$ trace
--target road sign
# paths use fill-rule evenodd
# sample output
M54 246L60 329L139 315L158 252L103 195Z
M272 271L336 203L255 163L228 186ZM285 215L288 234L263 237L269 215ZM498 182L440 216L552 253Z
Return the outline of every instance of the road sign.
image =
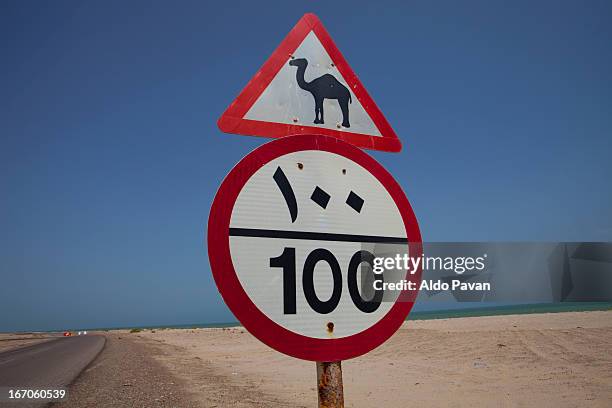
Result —
M321 134L336 137L361 148L397 152L401 150L401 143L394 131L350 67L315 14L305 14L221 117L217 124L223 132L274 138L302 134Z
M394 274L373 275L372 269L373 258L385 254L421 254L421 238L417 221L408 201L397 182L377 161L359 149L332 137L319 135L303 135L275 140L256 149L239 162L224 180L213 202L208 223L208 252L214 279L225 302L247 330L272 348L295 357L315 361L339 361L366 353L384 342L399 328L411 310L416 292L411 297L396 291L388 293L373 289L372 280L397 281L404 279L420 283L421 271L411 276L404 270Z

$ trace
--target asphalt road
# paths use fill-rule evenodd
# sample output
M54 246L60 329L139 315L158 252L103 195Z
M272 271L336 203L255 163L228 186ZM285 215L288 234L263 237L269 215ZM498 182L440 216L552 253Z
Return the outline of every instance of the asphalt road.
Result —
M67 387L94 358L98 355L105 345L105 337L96 335L79 336L60 338L0 353L0 387L37 388L50 388Z

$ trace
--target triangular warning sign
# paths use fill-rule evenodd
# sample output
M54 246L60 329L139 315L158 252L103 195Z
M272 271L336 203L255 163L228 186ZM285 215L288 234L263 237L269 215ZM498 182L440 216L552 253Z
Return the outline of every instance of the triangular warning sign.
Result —
M270 57L219 119L218 126L222 132L273 138L301 134L320 134L332 136L366 149L396 152L401 151L401 142L383 115L350 67L315 14L305 14Z

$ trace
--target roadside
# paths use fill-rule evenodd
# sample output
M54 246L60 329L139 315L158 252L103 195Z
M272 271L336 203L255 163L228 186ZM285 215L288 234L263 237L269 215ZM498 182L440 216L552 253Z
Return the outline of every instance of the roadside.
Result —
M193 399L184 382L179 380L166 368L153 358L160 353L158 348L147 346L146 342L135 341L139 335L120 332L102 333L107 339L105 348L100 354L81 374L69 388L69 396L67 400L50 404L53 408L82 407L200 407Z
M277 384L270 387L264 387L264 378L256 373L247 377L228 360L228 356L234 346L232 338L253 337L242 328L227 328L225 329L209 329L213 332L223 332L223 336L214 340L202 338L200 343L182 343L176 344L166 341L164 333L177 332L180 337L187 340L197 336L203 329L157 330L148 330L136 337L136 341L150 348L157 349L154 358L188 386L192 396L202 407L265 408L269 407L288 408L300 408L314 405L310 401L296 400L293 392L293 388L304 384L280 385L285 380L277 378ZM274 359L260 361L257 353L250 354L248 349L242 358L246 363L257 361L259 368L264 370L266 365L275 365ZM315 379L311 379L309 388L314 392ZM256 341L257 345L267 351L266 347ZM304 364L313 365L299 360L291 359ZM199 353L203 348L206 353Z

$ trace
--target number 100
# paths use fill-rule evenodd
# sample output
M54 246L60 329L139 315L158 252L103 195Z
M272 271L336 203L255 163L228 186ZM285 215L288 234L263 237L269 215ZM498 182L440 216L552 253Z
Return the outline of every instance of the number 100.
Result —
M328 314L335 310L341 298L342 290L342 275L340 266L337 259L329 250L322 248L317 248L308 255L304 264L302 278L303 291L307 302L314 311L321 314ZM372 268L374 260L374 255L368 251L360 250L353 254L348 266L347 280L349 292L354 305L361 311L365 313L371 313L377 310L381 303L383 295L383 290L376 290L372 300L364 300L360 293L357 278L358 267L363 263L368 263ZM283 252L280 256L270 259L270 267L277 268L283 268L283 306L284 314L296 314L296 261L295 248L285 247ZM317 296L314 285L314 269L319 262L326 262L330 267L333 280L333 289L329 300L322 300ZM383 281L383 274L375 274L375 280Z

